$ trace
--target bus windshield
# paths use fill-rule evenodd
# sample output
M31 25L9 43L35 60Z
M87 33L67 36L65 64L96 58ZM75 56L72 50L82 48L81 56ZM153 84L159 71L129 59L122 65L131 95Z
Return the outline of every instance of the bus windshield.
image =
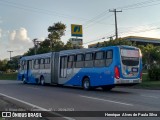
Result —
M139 65L139 50L133 50L125 49L121 49L121 57L123 65L130 66L135 66Z

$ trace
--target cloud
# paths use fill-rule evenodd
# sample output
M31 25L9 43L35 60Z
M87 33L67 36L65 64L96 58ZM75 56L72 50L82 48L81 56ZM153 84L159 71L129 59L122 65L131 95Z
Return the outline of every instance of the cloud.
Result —
M22 55L26 52L27 52L29 48L33 47L33 43L31 39L28 36L28 34L27 29L23 28L19 28L19 29L11 31L2 31L4 30L0 29L0 59L1 59L9 58L9 53L6 51L10 50L13 51L12 56L21 55Z
M9 41L10 40L16 42L31 42L30 38L28 37L27 30L25 28L21 28L17 30L14 30L8 34L10 34L9 38L10 37Z
M32 46L33 48L33 44L32 41L28 36L27 30L24 28L19 28L21 29L11 31L9 34L9 44L8 44L11 50L12 48L13 52L14 50L17 51L21 51L20 53L22 54L27 51L27 49L31 48Z

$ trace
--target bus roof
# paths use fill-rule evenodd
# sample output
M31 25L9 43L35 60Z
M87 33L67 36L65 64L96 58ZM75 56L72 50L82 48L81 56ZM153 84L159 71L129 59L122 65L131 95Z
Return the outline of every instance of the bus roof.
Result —
M78 49L66 50L60 51L60 55L74 54L79 54L77 53L81 54L80 53L90 52L94 52L95 50L95 52L101 50L106 50L115 48L119 47L122 48L126 48L130 49L128 48L132 49L136 49L136 47L132 46L120 45L118 46L112 46L97 48L88 48Z
M39 55L26 56L22 57L21 60L30 60L35 59L46 58L51 57L51 51L50 53L38 54Z
M63 55L74 54L79 54L89 52L95 52L100 50L104 50L111 49L119 47L121 48L136 49L136 47L132 46L121 45L117 46L112 46L97 48L87 48L79 49L65 50L59 52L61 57ZM50 53L38 54L39 55L25 56L20 59L22 60L28 60L37 59L51 57L52 52L48 52Z

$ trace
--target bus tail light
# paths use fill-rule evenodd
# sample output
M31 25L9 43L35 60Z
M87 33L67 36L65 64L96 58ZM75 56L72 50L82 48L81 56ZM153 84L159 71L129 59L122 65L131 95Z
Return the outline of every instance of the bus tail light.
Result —
M120 73L118 67L116 66L114 70L115 74L114 78L115 77L117 79L121 78L120 77Z

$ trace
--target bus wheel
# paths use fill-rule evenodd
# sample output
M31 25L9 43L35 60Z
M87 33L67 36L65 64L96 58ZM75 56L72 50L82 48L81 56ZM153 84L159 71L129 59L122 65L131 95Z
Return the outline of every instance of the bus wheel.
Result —
M83 82L82 86L83 84L83 89L86 90L90 90L91 86L90 88L90 82L89 78L85 77L87 78L84 78Z
M23 84L24 84L28 83L26 82L26 78L23 76L22 78Z
M40 80L40 84L44 86L45 84L45 82L44 77L41 77Z
M113 86L102 86L104 87L100 87L105 91L109 91L113 88L115 87Z

